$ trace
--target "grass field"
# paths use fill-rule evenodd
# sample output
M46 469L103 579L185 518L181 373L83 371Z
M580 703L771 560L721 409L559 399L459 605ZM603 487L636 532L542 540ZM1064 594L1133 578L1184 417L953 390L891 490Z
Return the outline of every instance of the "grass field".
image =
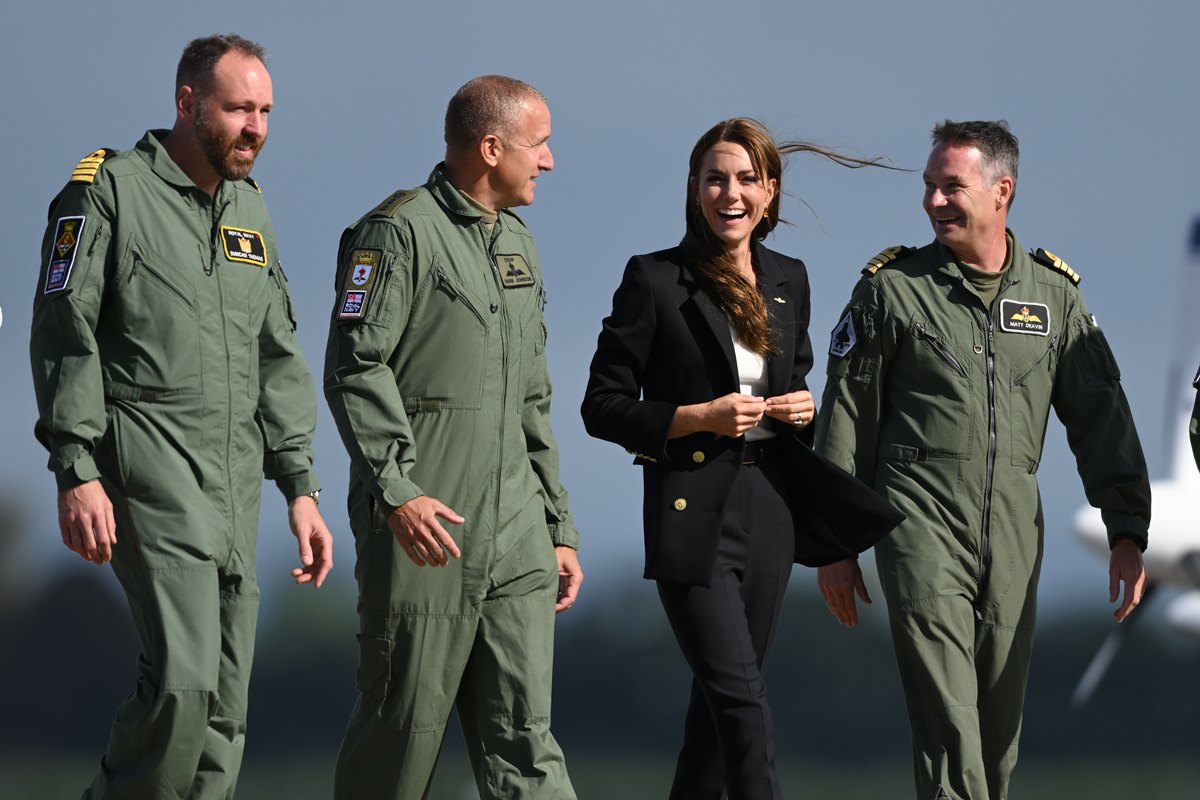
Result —
M1126 800L1190 800L1200 795L1200 759L1131 757L1123 759L1049 761L1033 760L1020 764L1011 793L1013 800ZM786 798L836 797L840 800L905 800L914 796L907 762L814 763L788 760L782 763L781 780ZM602 756L591 752L570 758L571 774L581 800L660 800L666 796L672 769L670 757L627 754ZM38 756L17 757L0 754L0 796L7 800L52 800L77 798L90 778L95 761L89 756L58 757ZM239 800L326 800L330 797L333 754L321 753L288 760L254 760L246 762L237 794ZM478 800L465 755L455 751L442 758L430 800Z

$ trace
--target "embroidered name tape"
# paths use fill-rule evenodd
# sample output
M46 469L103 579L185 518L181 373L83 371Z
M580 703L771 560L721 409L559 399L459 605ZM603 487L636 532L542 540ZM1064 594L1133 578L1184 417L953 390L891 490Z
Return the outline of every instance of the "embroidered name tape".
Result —
M221 232L225 253L228 260L238 262L252 264L259 267L265 266L267 262L267 257L264 238L260 232L226 226L221 226Z
M1048 306L1044 304L1024 302L1006 299L1001 301L1000 314L1001 329L1006 332L1047 336L1049 331L1050 323L1050 316Z
M528 264L521 254L497 254L496 263L504 288L508 289L532 286L535 282Z

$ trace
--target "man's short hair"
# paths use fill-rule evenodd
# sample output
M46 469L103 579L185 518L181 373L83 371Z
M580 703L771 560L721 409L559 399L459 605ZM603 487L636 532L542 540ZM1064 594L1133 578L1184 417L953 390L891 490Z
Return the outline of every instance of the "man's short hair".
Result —
M177 68L176 79L176 94L183 85L191 86L196 92L202 94L206 92L210 84L217 63L227 52L234 51L257 59L266 65L266 54L262 45L235 34L214 35L194 39L188 43L183 52Z
M966 121L958 122L947 119L933 127L931 135L934 145L949 145L972 146L980 150L982 158L981 171L988 186L994 185L997 180L1006 175L1013 179L1014 188L1008 204L1010 208L1015 197L1015 186L1018 175L1019 151L1017 138L1012 134L1005 120L991 121Z
M473 149L486 135L495 134L505 141L516 133L523 104L531 100L546 102L544 95L533 87L519 80L499 75L485 75L474 78L462 86L450 100L446 111L444 139L449 150Z

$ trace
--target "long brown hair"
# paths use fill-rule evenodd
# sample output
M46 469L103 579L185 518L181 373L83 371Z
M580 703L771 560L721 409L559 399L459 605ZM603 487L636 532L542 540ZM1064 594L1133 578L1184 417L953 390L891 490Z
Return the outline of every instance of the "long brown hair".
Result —
M761 241L781 222L779 213L782 185L783 155L796 152L812 152L847 167L882 166L879 159L864 160L846 156L815 144L799 141L777 145L765 126L751 118L739 117L722 121L710 128L697 142L690 156L685 206L686 231L680 247L692 267L698 283L725 315L743 345L762 355L780 351L770 328L766 303L757 285L741 273L733 256L729 254L702 215L697 199L698 179L703 158L717 143L726 142L742 146L746 151L761 182L765 185L775 180L776 190L762 218L752 233L753 242Z

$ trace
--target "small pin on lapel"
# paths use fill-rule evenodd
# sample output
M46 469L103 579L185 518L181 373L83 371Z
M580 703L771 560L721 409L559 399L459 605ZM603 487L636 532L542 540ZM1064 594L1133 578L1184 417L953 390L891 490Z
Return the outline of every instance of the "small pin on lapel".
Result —
M773 298L774 301L781 304L786 304L786 299L782 297L777 296Z

